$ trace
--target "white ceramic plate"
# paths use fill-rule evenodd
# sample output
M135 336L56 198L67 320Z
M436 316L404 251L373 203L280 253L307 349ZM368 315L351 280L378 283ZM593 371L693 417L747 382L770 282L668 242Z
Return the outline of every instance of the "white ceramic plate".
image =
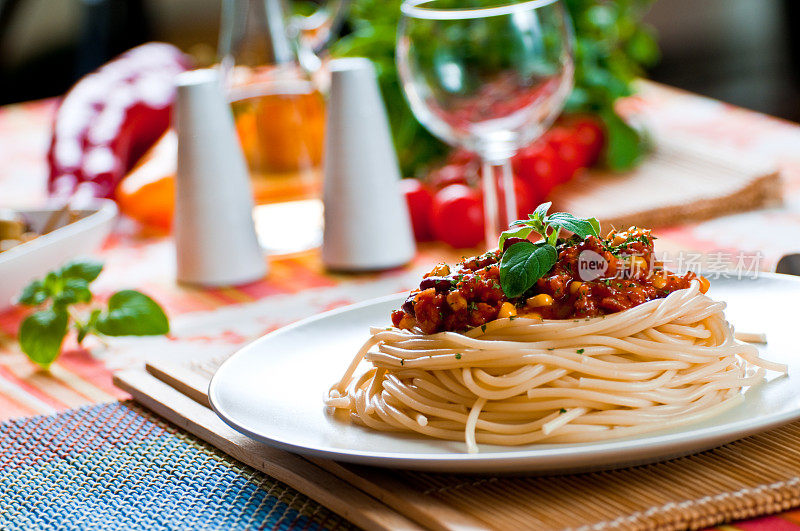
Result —
M767 333L769 345L761 349L764 357L790 365L789 376L769 375L768 381L748 390L743 404L709 420L676 429L604 442L580 444L535 444L513 447L481 445L479 454L466 454L463 442L440 441L417 436L382 433L332 418L322 403L325 391L338 379L368 334L368 326L388 324L390 312L399 306L404 296L391 296L322 314L269 334L237 352L221 366L210 383L209 395L213 407L222 419L237 430L261 442L294 452L349 462L388 467L451 472L523 473L548 473L582 471L646 463L702 451L800 418L800 355L796 304L800 301L800 279L777 274L763 274L757 279L720 279L712 282L711 297L728 302L727 317L740 330Z
M89 206L77 211L82 215L80 219L6 251L0 254L0 310L11 305L24 287L33 279L44 276L48 272L70 259L91 253L105 240L112 228L117 212L117 206L113 201L97 199ZM18 209L37 232L41 231L55 210L49 209Z

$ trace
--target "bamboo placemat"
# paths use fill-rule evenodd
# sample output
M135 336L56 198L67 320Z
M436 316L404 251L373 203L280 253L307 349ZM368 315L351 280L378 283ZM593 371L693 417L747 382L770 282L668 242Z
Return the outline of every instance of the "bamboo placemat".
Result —
M209 410L206 390L212 368L208 363L187 365L163 363L149 364L146 371L132 371L116 374L115 383L144 405L234 457L286 483L368 530L424 527L431 529L509 529L524 528L547 529L692 529L778 512L800 505L800 421L702 453L660 463L617 470L547 477L509 477L467 476L390 470L343 464L321 459L307 459L259 444L231 430Z
M633 171L618 173L593 170L553 191L552 200L557 209L588 217L596 217L607 227L613 226L618 228L631 226L654 227L672 226L775 205L782 203L783 187L779 173L771 163L737 152L732 152L700 143L695 139L677 136L673 133L661 132L655 138L653 150Z

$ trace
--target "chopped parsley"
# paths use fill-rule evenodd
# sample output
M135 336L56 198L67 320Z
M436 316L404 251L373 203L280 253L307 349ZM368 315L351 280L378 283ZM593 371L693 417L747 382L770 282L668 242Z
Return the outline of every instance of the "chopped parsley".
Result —
M402 367L404 364L404 359L401 358L400 363Z
M583 354L585 351L584 347L579 349L578 349L575 351L579 354Z
M631 243L639 242L648 247L652 245L652 240L656 238L642 234L639 236L634 236L630 235L626 240L618 245L614 246L607 244L604 245L605 249L613 254L613 255L618 256L621 251L626 250Z
M460 353L456 353L455 356L456 359L459 360L462 358L462 354Z
M517 318L517 316L511 315L510 317L509 315L509 320L512 321Z
M567 410L565 408L561 408L559 411L560 415L561 414L567 413Z
M481 330L481 331L485 333L486 329L486 324L484 324L480 326Z

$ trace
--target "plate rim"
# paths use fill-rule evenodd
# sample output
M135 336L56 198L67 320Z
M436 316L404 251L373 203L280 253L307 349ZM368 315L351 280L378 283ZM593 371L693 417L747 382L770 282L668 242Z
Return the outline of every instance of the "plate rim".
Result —
M786 412L760 416L755 428L750 418L724 424L724 432L718 425L654 435L644 434L635 437L588 443L573 443L537 448L526 445L519 446L520 450L492 451L485 448L499 445L480 444L481 452L474 454L463 452L435 453L402 453L377 450L366 451L328 446L308 446L293 443L279 437L268 437L227 414L218 404L217 392L225 371L236 358L268 341L274 336L288 333L299 327L344 313L406 297L406 291L370 299L310 316L266 334L239 349L222 363L212 377L208 387L209 402L213 411L230 427L261 443L295 453L345 462L392 468L470 472L493 469L499 471L510 466L527 470L541 471L584 468L581 464L558 466L557 461L570 459L574 462L589 459L595 460L606 457L631 454L643 449L664 448L661 457L642 459L640 463L655 462L712 448L789 423L800 418L800 406ZM761 271L758 276L800 284L800 278L795 276ZM527 468L521 463L539 460L534 468ZM600 469L623 465L613 463L608 466L600 465ZM637 459L620 459L620 463L630 463ZM457 464L464 465L461 470L452 467Z

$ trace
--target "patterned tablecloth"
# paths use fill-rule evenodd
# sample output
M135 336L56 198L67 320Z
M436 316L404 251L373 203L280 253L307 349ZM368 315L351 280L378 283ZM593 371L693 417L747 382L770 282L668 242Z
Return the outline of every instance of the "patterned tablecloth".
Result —
M70 343L48 374L36 369L18 349L14 335L27 310L16 308L0 313L0 421L31 415L51 414L69 409L126 398L111 382L112 370L141 365L146 358L165 356L175 359L223 357L254 338L296 320L332 308L411 288L421 273L444 254L451 259L463 254L432 244L422 247L412 266L377 274L363 275L332 274L323 270L318 251L270 258L270 273L265 280L239 287L199 290L175 284L174 248L170 238L141 234L130 221L123 220L98 254L107 265L96 285L101 297L126 286L142 290L160 301L171 317L173 331L167 338L115 338L106 346L90 342L84 350ZM785 184L785 203L782 207L745 213L658 231L660 249L674 251L745 253L758 256L757 269L770 270L783 253L800 251L800 126L711 100L647 83L638 96L623 102L623 112L642 118L651 128L669 130L703 142L747 152L773 162L781 169ZM34 205L44 200L46 169L44 156L49 138L49 120L55 104L50 100L0 108L0 206ZM756 529L776 523L774 519L738 525L741 529ZM788 526L799 517L786 514L779 521Z

